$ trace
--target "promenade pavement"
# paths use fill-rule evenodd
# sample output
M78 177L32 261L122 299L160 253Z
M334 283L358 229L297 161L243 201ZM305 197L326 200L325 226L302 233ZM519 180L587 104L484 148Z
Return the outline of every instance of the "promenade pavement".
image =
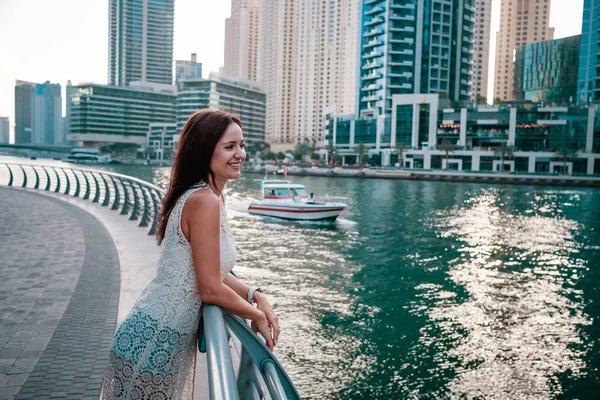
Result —
M60 194L30 189L0 188L0 400L49 398L86 399L98 399L108 356L108 350L116 323L124 318L147 283L155 276L159 250L153 237L147 235L147 228L138 228L137 223L116 212L91 201ZM204 354L197 355L195 400L208 398L206 359Z

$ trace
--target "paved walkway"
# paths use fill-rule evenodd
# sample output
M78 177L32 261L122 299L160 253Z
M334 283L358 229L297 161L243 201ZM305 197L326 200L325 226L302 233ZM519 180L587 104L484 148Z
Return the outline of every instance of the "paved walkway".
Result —
M138 228L136 221L129 221L127 217L91 201L39 190L0 187L0 399L63 398L97 398L116 321L124 318L147 283L155 276L159 250L153 237L147 236L147 228ZM198 353L197 361L194 400L208 399L206 355Z
M88 213L66 202L26 191L4 188L0 189L0 399L75 398L98 398L103 375L108 358L108 349L116 321L120 281L118 254L112 239L102 224Z

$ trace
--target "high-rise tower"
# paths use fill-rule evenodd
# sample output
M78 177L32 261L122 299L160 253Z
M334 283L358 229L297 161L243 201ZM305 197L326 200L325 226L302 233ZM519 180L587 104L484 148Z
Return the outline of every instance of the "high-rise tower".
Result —
M501 0L501 12L500 29L496 35L496 46L494 88L494 100L509 101L514 99L513 87L514 77L514 55L517 48L527 44L553 39L554 29L549 27L550 0Z
M578 103L596 102L600 97L597 92L600 88L600 83L596 81L600 79L600 75L597 76L596 69L598 62L598 53L600 49L600 38L599 34L600 26L600 0L584 0L584 6L583 13L578 77L577 100Z
M258 46L258 12L259 0L231 0L231 16L225 20L225 35L224 64L222 74L225 77L239 77L253 81L258 81L257 70Z
M489 59L490 36L491 24L491 8L492 0L475 0L475 23L473 33L473 52L471 98L472 100L481 101L487 99L488 85Z
M174 0L109 0L109 44L108 81L110 85L121 86L126 86L133 81L143 81L167 84L172 85L174 14Z
M322 112L325 107L335 105L337 114L351 114L355 112L357 65L358 16L359 4L354 0L340 0L333 2L329 0L306 0L299 10L299 27L296 93L296 141L321 143Z
M390 115L392 110L392 95L397 94L414 94L437 93L441 96L453 100L465 100L469 98L471 73L472 39L475 13L474 0L424 0L417 2L413 0L367 0L362 2L360 39L361 43L359 63L360 75L357 100L359 117L370 117L380 115Z

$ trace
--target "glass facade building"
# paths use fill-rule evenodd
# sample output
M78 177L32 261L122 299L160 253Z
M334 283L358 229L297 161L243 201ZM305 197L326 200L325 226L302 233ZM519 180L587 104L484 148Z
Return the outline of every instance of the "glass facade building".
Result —
M242 120L244 137L249 150L258 142L264 142L266 133L265 129L266 113L266 94L258 87L256 83L239 78L222 78L204 80L204 79L181 81L182 90L177 93L177 128L180 132L185 123L194 112L204 108L211 108L222 109L232 113Z
M600 88L596 78L598 65L598 58L597 54L599 49L600 11L600 0L584 0L584 6L582 20L582 28L580 48L577 94L577 101L579 104L590 103L598 101L597 88Z
M393 94L439 93L443 97L453 100L468 100L470 93L470 78L475 10L473 6L473 0L425 0L417 2L413 0L365 0L361 2L360 44L359 67L360 74L357 97L358 113L359 118L391 114Z
M516 51L514 73L514 94L517 101L527 100L538 103L543 102L547 104L560 104L565 105L576 101L577 91L578 69L580 57L580 35L529 44L519 47Z
M131 81L143 81L167 84L172 84L174 23L174 0L109 0L109 37L108 84L115 86L128 86Z
M31 134L32 130L33 97L36 84L31 82L19 81L17 79L15 86L15 144L30 144L32 140Z
M74 93L70 96L70 129L69 140L82 142L86 146L92 146L107 143L117 143L141 145L146 145L150 123L175 123L176 117L176 105L177 97L175 93L165 93L160 91L144 90L140 88L127 88L92 84L88 85L73 86Z
M53 84L48 81L42 84L22 81L16 81L15 90L15 144L64 144L65 140L64 131L64 126L62 118L62 105L61 86L58 84Z

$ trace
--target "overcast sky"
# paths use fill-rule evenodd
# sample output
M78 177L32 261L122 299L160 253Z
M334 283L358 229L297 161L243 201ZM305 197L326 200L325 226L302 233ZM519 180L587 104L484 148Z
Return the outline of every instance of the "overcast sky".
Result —
M16 79L41 83L47 80L65 86L68 79L74 84L86 82L107 83L108 0L0 0L0 116L9 116L11 125L14 125L14 85ZM192 52L196 52L203 65L203 75L207 78L210 71L217 71L223 62L224 42L224 21L230 14L230 0L175 0L175 38L174 59L189 59ZM552 0L550 24L556 28L555 39L581 33L581 23L583 0ZM499 10L500 0L493 0L494 11L492 29L492 41L499 26Z

